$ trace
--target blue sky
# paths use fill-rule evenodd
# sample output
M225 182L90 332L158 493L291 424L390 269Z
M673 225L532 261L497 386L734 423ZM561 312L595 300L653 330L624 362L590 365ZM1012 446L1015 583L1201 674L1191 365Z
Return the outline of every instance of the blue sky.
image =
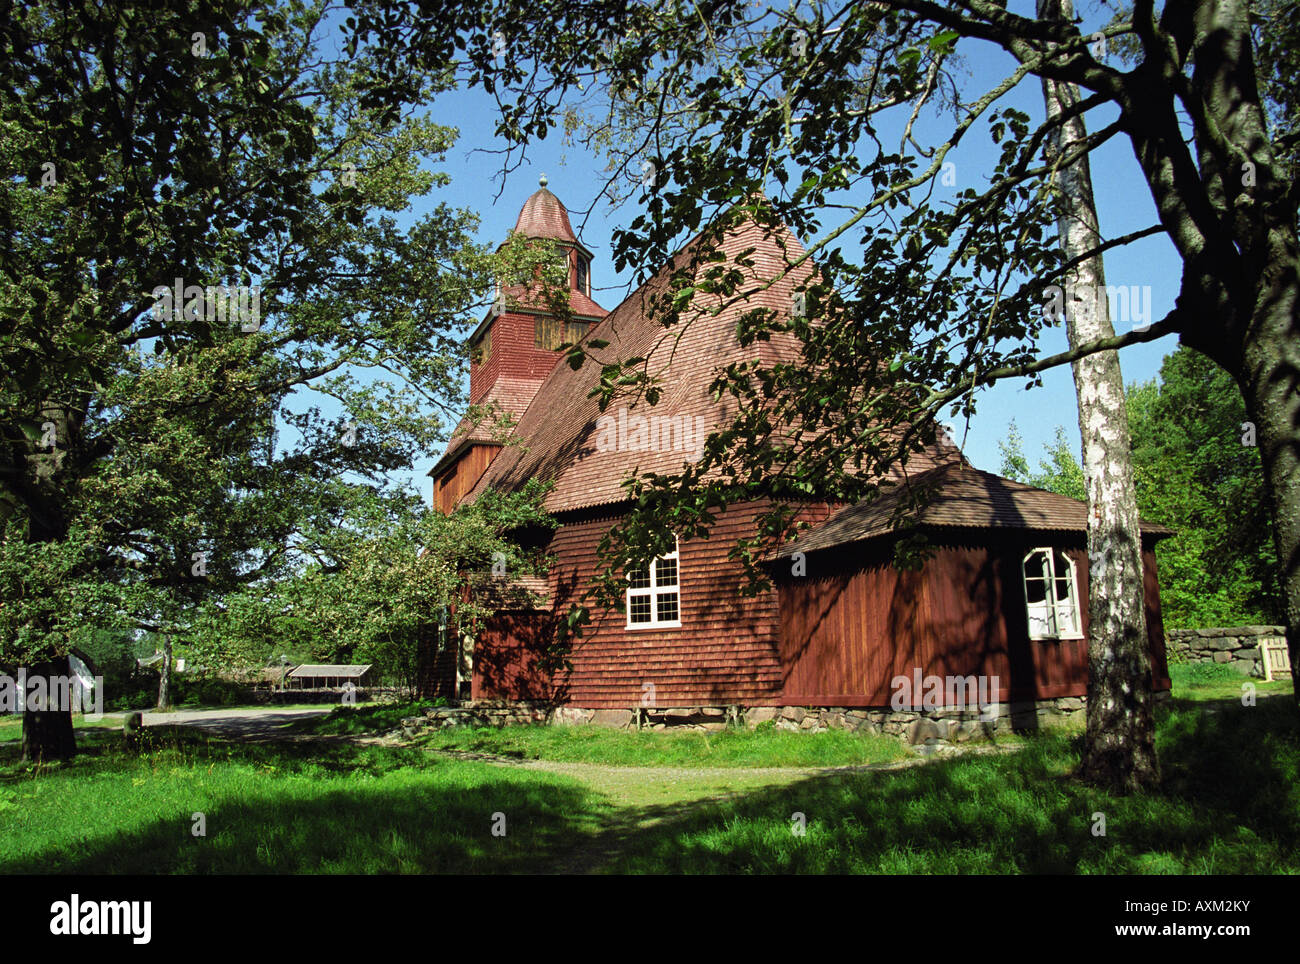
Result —
M503 143L494 137L495 104L479 91L459 91L441 96L429 109L434 120L460 129L460 141L436 168L451 175L451 185L437 190L428 198L475 210L481 217L479 240L494 243L505 239L525 198L537 188L539 174L547 174L550 189L566 204L582 241L595 253L592 269L593 296L610 310L626 295L633 272L615 273L610 255L612 230L628 225L638 212L635 200L613 210L600 198L604 160L581 143L565 143L558 132L528 146L526 162L503 179L501 173ZM1002 463L998 446L1013 418L1024 439L1024 451L1034 466L1060 425L1078 455L1079 441L1074 386L1068 366L1044 373L1042 386L1026 391L1024 380L1008 380L980 392L977 413L968 423L953 422L956 437L975 466L996 472ZM1119 135L1094 153L1091 167L1102 232L1109 238L1157 223L1155 209L1127 139ZM1105 265L1108 285L1150 287L1151 321L1159 320L1174 304L1181 264L1168 239L1159 234L1110 254ZM968 98L1008 74L1012 63L1008 56L976 41L963 41L957 51L966 58L962 90ZM950 193L972 185L979 189L992 166L993 150L981 123L953 154L956 182ZM1125 383L1153 379L1163 358L1178 345L1175 335L1128 348L1120 354ZM1022 109L1037 121L1044 114L1041 87L1032 79L1007 96L1002 103ZM428 500L432 488L426 474L441 453L432 452L417 464L410 478ZM1063 328L1047 330L1038 348L1046 355L1067 348ZM1089 115L1090 131L1114 120L1114 112L1096 111ZM919 125L922 135L941 131L938 120ZM1116 330L1122 333L1140 320L1116 320Z

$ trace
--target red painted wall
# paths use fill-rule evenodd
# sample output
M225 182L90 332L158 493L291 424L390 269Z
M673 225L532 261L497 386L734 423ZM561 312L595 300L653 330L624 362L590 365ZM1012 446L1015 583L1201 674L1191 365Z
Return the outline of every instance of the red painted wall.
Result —
M895 676L911 677L918 666L924 675L998 677L1001 701L1083 696L1087 693L1087 557L1077 537L978 532L957 544L944 545L920 572L897 571L891 564L887 540L810 555L806 579L783 579L779 587L783 624L781 655L785 673L781 700L791 705L888 706ZM1060 545L1075 562L1085 639L1052 641L1029 640L1020 575L1021 560L1030 547ZM1154 554L1148 547L1144 554L1148 632L1156 688L1169 688Z
M625 613L618 611L596 612L570 653L573 670L560 680L562 691L572 705L595 708L639 706L653 685L653 699L646 705L663 706L772 701L779 690L781 676L777 652L779 630L775 591L744 599L737 594L742 581L740 564L726 560L727 551L738 535L751 533L758 505L734 508L720 516L712 539L679 541L680 628L627 628ZM609 516L561 526L549 545L557 560L551 572L552 590L561 613L590 586L597 566L596 545L614 520Z
M573 668L555 678L551 694L561 701L588 708L618 708L740 703L753 705L776 704L782 679L778 655L779 623L774 589L754 597L741 597L738 591L744 581L742 565L725 557L738 536L753 534L754 519L765 507L756 502L721 513L711 539L679 541L679 601L682 626L669 628L628 628L625 614L618 610L596 611L568 654ZM547 549L556 558L548 577L556 614L562 614L592 586L597 569L597 544L619 516L611 512L570 517L551 535ZM487 676L500 681L525 677L531 693L536 694L535 659L521 642L516 615L486 625L476 641L476 681L480 659L489 662L482 691L500 697L511 695L509 685L487 684ZM803 510L810 522L822 520L830 511L822 505Z
M536 612L502 612L486 621L474 650L472 678L472 698L476 700L519 700L542 701L549 700L554 692L551 679L538 665L553 635L553 620L550 613Z
M474 693L477 698L546 699L588 708L711 705L889 706L892 680L921 668L923 676L997 676L1000 701L1087 695L1087 641L1029 641L1019 571L1024 552L1036 545L1061 545L1075 561L1086 636L1087 561L1080 537L998 533L974 529L963 541L942 546L919 573L894 569L885 540L808 555L806 577L792 577L788 559L776 567L776 588L755 597L739 596L743 568L725 557L737 537L750 534L761 503L731 509L720 517L713 539L679 542L681 628L628 628L622 611L598 611L568 654L572 667L547 686L536 662L551 629L545 615L501 614L483 627L475 647ZM596 546L617 515L571 518L552 535L548 549L556 558L549 577L556 613L561 614L591 586L597 563ZM1148 631L1157 689L1169 688L1154 553L1145 550ZM821 518L829 510L818 505L807 512Z
M491 325L491 352L484 363L471 362L471 403L476 404L481 401L499 377L508 376L541 379L548 375L563 353L543 350L535 347L534 315L509 312L496 317Z

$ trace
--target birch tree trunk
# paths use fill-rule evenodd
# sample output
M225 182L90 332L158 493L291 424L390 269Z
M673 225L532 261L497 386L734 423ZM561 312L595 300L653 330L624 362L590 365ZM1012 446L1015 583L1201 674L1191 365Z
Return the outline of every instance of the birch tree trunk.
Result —
M1089 612L1088 654L1089 670L1086 737L1080 776L1121 793L1150 787L1160 779L1154 743L1154 701L1145 615L1141 544L1122 376L1116 350L1092 354L1073 363L1088 501ZM1066 329L1071 347L1114 335L1101 259L1098 255L1080 263L1068 276L1065 295ZM1075 259L1101 242L1087 154L1058 170L1056 182L1064 207L1057 221L1064 258ZM1087 139L1082 116L1065 120L1047 146L1049 162L1071 153ZM1076 86L1043 78L1047 117L1058 117L1081 99ZM1039 19L1074 21L1073 0L1038 0Z

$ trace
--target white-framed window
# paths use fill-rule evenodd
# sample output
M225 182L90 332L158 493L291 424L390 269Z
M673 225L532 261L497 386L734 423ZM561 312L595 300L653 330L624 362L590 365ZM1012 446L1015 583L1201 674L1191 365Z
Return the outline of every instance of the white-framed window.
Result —
M1083 639L1076 573L1073 561L1061 550L1041 546L1032 550L1023 558L1022 567L1030 639Z
M680 626L679 550L675 539L673 552L654 559L649 566L628 567L626 598L627 628L656 628Z

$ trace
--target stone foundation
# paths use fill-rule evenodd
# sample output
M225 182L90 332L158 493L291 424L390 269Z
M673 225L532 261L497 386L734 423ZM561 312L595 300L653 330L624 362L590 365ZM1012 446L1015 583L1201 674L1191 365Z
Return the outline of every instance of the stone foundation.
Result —
M401 731L409 736L422 729L458 726L491 727L498 728L510 725L536 725L551 722L552 709L544 705L525 703L479 702L453 707L440 707L426 710L423 716L402 719Z
M911 710L804 707L757 707L745 711L745 724L752 727L770 722L778 729L808 732L838 730L895 736L912 745L936 742L966 742L973 739L986 739L1015 732L1083 723L1083 698L1067 697L1048 700L993 704L983 711L976 708L947 708Z
M1179 654L1188 662L1216 663L1230 666L1245 676L1260 678L1265 676L1260 646L1268 642L1285 642L1285 628L1280 626L1244 626L1240 627L1170 630L1166 632L1167 651ZM1273 675L1285 678L1288 674L1283 670Z
M409 734L421 729L463 725L483 727L500 727L510 725L595 725L623 729L721 731L731 726L755 727L768 724L786 731L819 732L834 730L893 736L911 745L956 743L1054 727L1082 727L1084 719L1085 700L1079 696L991 705L988 710L948 708L897 711L890 709L831 707L746 707L742 705L615 709L589 709L565 706L551 707L541 704L482 702L428 710L424 716L403 720L402 729ZM1156 694L1158 699L1168 698L1168 692Z

